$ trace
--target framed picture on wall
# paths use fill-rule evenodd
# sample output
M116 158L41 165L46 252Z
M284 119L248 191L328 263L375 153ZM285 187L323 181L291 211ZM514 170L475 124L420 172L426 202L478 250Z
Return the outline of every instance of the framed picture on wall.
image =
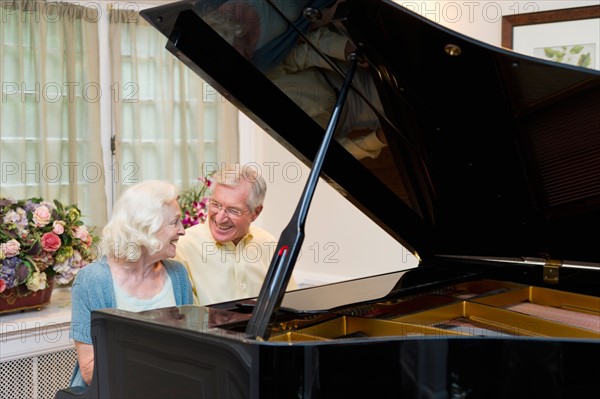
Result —
M520 53L544 59L593 69L600 70L600 5L595 6L572 8L503 16L502 21L502 46Z

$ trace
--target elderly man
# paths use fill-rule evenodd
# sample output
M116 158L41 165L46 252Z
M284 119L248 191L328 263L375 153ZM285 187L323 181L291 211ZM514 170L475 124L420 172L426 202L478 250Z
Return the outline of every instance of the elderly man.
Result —
M186 235L180 238L177 248L176 258L187 267L192 282L195 304L205 305L258 296L265 276L268 269L277 240L268 232L252 225L262 211L267 188L266 183L255 168L244 167L238 164L225 166L213 176L214 180L213 193L208 205L208 216L205 222L186 229ZM287 289L296 289L296 283L291 279Z

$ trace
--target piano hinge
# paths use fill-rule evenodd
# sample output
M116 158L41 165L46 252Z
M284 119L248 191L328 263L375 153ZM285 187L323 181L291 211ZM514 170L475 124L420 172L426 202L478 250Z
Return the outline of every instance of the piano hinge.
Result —
M546 258L543 268L543 282L550 284L557 284L559 281L559 270L562 265L562 261L554 259Z

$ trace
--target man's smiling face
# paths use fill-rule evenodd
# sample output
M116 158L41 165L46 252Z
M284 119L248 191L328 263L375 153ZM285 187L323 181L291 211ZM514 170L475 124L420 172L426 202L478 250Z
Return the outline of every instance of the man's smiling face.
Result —
M225 243L230 241L236 244L248 233L251 224L258 216L262 210L262 206L257 207L253 212L248 207L247 201L251 191L251 187L249 183L242 180L239 184L232 186L217 183L214 188L211 200L208 207L208 217L209 227L214 240L220 243Z

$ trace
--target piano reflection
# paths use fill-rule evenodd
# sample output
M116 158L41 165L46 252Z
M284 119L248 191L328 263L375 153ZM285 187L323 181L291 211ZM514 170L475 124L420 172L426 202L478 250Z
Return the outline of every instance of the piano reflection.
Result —
M483 43L438 25L393 2L383 0L309 1L195 1L178 2L141 11L142 16L166 37L166 49L192 69L312 169L296 213L280 236L278 247L259 297L208 306L183 306L136 313L107 309L92 313L96 365L91 386L86 390L63 389L55 398L386 398L588 398L600 391L600 256L597 231L600 224L600 75L599 71L541 60ZM421 260L415 269L283 293L303 237L303 225L317 178L321 177Z

